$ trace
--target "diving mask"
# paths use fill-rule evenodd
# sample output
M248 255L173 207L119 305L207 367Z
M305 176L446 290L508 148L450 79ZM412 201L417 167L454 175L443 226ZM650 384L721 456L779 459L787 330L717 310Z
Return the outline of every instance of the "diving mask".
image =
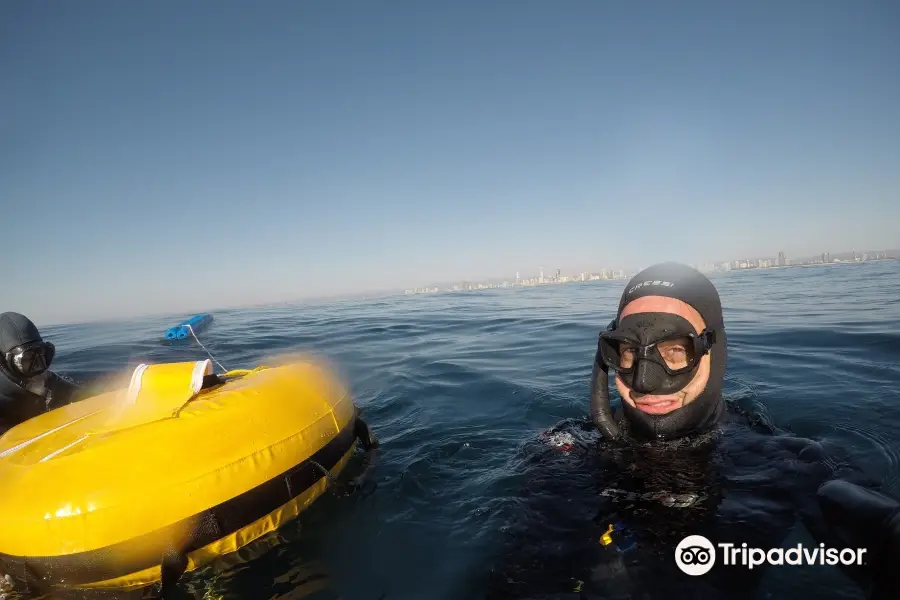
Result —
M636 313L614 322L599 336L598 349L599 357L606 366L616 372L630 387L642 393L673 393L682 389L693 377L693 373L703 356L707 354L716 340L714 331L706 330L697 333L691 324L684 318L670 313Z
M16 346L5 353L5 361L9 369L27 379L37 376L48 370L55 355L55 347L52 343L44 341L37 341Z

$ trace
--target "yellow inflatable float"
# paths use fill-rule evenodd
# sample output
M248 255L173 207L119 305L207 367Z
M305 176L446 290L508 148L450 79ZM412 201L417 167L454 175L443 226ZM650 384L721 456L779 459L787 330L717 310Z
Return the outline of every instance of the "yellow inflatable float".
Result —
M51 411L18 425L0 438L0 562L7 573L42 591L55 587L82 588L138 588L161 581L163 593L188 572L235 551L298 516L320 496L344 468L358 441L367 452L378 446L344 386L325 366L309 362L214 374L210 360L196 362L141 365L134 370L129 386Z

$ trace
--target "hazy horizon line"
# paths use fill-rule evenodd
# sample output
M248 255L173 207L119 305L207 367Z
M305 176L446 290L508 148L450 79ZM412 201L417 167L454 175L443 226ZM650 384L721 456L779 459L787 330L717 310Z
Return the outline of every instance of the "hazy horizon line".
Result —
M296 297L290 299L259 302L241 303L230 305L210 306L202 310L186 310L174 311L168 310L154 311L128 316L87 318L64 321L47 321L40 326L49 328L102 324L123 323L183 316L187 317L198 314L243 310L260 308L287 307L308 304L325 304L346 301L383 298L403 294L405 290L425 287L438 287L452 283L457 284L462 281L474 283L509 280L508 275L489 278L458 280L414 286L413 288L407 286L362 290L352 292ZM900 253L900 248L887 248L889 249L831 252L832 256L844 254L881 252L890 253ZM634 269L617 269L605 268L596 270L609 270L622 271L627 275L623 278L604 280L608 281L624 281L650 264ZM705 261L709 264L719 264L736 260L753 260L751 257L718 261ZM806 260L816 258L817 255L810 255L791 260ZM443 290L449 292L453 290Z

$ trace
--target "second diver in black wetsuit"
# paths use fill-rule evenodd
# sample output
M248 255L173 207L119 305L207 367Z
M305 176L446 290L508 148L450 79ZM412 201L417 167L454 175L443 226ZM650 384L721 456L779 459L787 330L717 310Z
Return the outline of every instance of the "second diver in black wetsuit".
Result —
M825 480L842 479L870 483L861 473L835 460L819 443L781 433L762 419L749 419L738 410L729 410L722 395L727 356L725 328L718 292L705 276L684 264L666 263L647 268L628 282L619 304L616 318L600 336L591 381L591 422L565 423L551 429L529 463L524 509L509 527L508 546L489 578L487 596L490 600L537 598L723 599L755 597L764 568L725 565L721 553L711 570L702 576L689 576L679 569L674 558L677 545L688 535L702 535L713 543L764 549L779 548L799 518L822 540L837 522L858 522L873 510L852 514L865 494L851 483L836 491L825 487L824 498L839 496L825 522L816 493ZM868 547L870 561L861 584L898 591L883 565L884 555L899 556L881 548L882 537ZM622 405L614 416L609 399L608 373L613 370ZM893 516L882 507L875 511L882 520ZM900 516L894 527L900 537ZM818 541L803 546L818 549Z
M0 434L26 420L79 399L82 390L78 385L49 370L56 352L53 344L43 339L35 324L24 315L14 312L0 313Z

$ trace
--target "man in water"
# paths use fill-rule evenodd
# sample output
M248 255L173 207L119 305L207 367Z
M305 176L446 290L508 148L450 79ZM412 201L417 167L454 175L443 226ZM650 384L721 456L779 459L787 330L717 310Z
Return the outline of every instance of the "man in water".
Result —
M853 507L885 505L849 483L822 488L820 507L815 494L825 480L842 479L866 480L859 472L833 459L820 443L783 434L764 421L727 406L722 395L727 360L726 337L720 299L712 283L699 272L681 264L665 263L646 268L628 283L620 300L616 317L599 338L591 382L591 423L578 428L567 422L550 430L544 438L551 443L535 450L546 457L531 471L524 511L510 529L510 549L488 583L488 598L642 598L688 599L750 598L756 596L764 568L725 564L723 555L708 573L698 577L685 574L675 562L676 547L688 535L704 535L716 549L721 542L761 549L781 548L799 518L818 539L831 539L846 521L856 522L874 511ZM849 546L846 532L839 547L866 547L878 559L864 575L883 589L898 590L881 558L900 554L880 549L877 544ZM615 417L610 406L608 374L612 370L622 403ZM894 532L900 542L900 516ZM811 551L819 544L803 542ZM877 512L884 521L888 512Z
M0 434L20 423L46 411L65 405L75 400L81 387L49 370L56 352L53 344L44 340L35 324L24 315L14 312L0 313Z

